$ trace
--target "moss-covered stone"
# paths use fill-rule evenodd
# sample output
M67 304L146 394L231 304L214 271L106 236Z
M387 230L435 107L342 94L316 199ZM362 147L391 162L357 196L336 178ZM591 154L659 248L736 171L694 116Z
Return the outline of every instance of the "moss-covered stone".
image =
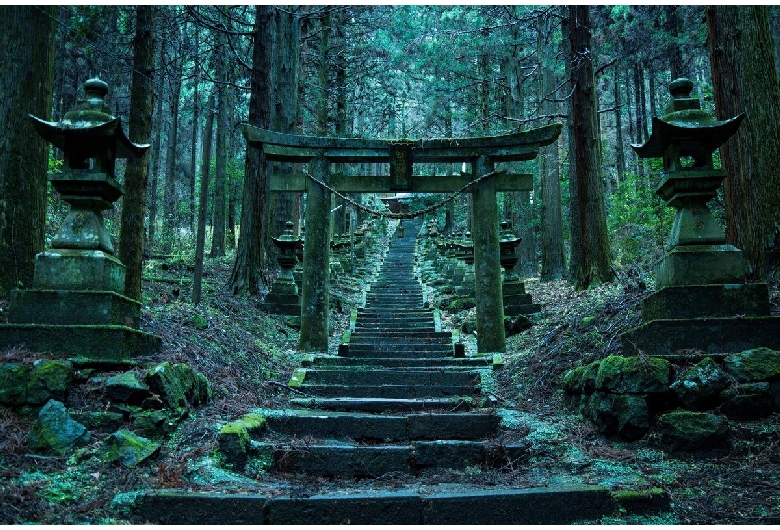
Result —
M667 360L657 358L609 356L601 361L596 378L595 385L596 389L613 393L628 394L663 393L668 391L671 375L671 365Z
M132 468L154 456L159 452L161 445L138 435L126 429L122 429L109 436L106 442L106 451L103 460L109 463L113 462L117 462L126 467Z
M73 420L67 411L63 403L55 400L49 400L41 409L36 422L28 438L28 444L35 449L54 452L61 455L67 453L76 447L86 445L91 439L90 433L84 425Z
M583 414L591 419L598 427L601 432L607 436L618 436L625 440L632 441L643 437L649 431L649 414L647 402L644 396L640 395L620 394L612 394L597 392L590 396L587 402L583 404Z
M726 447L729 427L727 417L708 413L680 410L661 415L657 421L657 430L660 436L661 443L672 450L691 451L703 451Z
M706 410L716 405L720 398L720 394L729 384L729 377L712 358L706 357L684 373L671 385L670 389L685 408L691 410Z
M0 404L7 406L21 405L27 403L27 388L30 369L29 365L22 363L5 363L0 366Z
M74 420L85 425L88 429L103 432L113 432L119 429L122 425L124 421L124 415L118 412L106 411L88 411L90 412L73 413L72 416Z
M592 394L596 389L596 381L600 367L601 361L594 361L586 366L585 369L582 380L582 394Z
M507 337L519 334L526 330L531 328L534 324L524 315L519 315L515 317L505 317L504 321L505 333Z
M754 420L767 417L775 411L774 401L772 393L770 389L770 383L766 382L740 384L723 391L720 396L723 402L721 409L722 413L731 419L742 420Z
M766 348L758 348L728 355L724 360L724 368L727 373L736 379L741 383L747 383L761 381L767 381L780 379L780 352Z
M58 360L41 359L34 362L31 372L27 390L27 403L33 405L45 403L51 399L64 402L73 376L73 369L70 362Z
M564 391L568 394L579 395L583 393L582 386L583 379L587 369L585 366L580 366L572 369L565 374L563 382Z
M177 410L184 409L191 405L196 406L207 402L210 396L210 386L205 377L195 373L189 365L183 364L172 364L166 361L149 370L144 378L151 391L158 395L168 407Z
M230 466L233 470L242 471L246 465L250 443L250 437L246 425L239 420L229 423L222 427L218 436L218 446L224 462Z
M186 408L179 411L153 410L140 411L132 414L131 419L131 427L133 431L145 436L152 438L160 438L175 431L179 424L186 418L187 414Z
M107 394L112 400L135 405L140 404L151 395L149 387L145 384L139 381L134 371L128 371L113 376L106 380L105 386Z
M466 310L476 307L476 302L474 297L465 297L461 298L455 298L448 304L447 309L450 313L455 313Z

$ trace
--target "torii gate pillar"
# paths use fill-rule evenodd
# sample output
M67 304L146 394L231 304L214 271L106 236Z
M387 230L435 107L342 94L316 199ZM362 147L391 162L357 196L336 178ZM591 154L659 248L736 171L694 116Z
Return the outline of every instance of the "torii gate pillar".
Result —
M494 178L486 178L472 188L472 230L474 249L475 283L477 326L477 349L479 353L505 353L505 337L502 284L502 271L500 263L499 230L495 184ZM481 156L475 161L473 174L478 176L494 172L494 163L489 157Z
M299 343L301 350L308 352L327 352L329 332L329 306L330 276L329 257L330 225L330 192L314 181L307 179L307 199L305 217L304 261L305 267L302 282L301 333ZM322 182L328 183L330 163L324 156L315 156L310 163L310 170L312 175Z

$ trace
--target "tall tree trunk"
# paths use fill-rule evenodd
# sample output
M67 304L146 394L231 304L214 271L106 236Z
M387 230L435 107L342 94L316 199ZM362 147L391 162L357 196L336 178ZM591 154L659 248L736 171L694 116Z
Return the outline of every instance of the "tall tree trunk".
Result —
M203 157L201 167L200 198L198 217L196 241L195 266L192 293L192 303L198 305L201 298L206 226L208 211L208 201L213 128L214 124L214 109L216 88L210 95L206 105L206 117L203 138Z
M682 21L678 11L679 5L664 5L663 9L666 15L664 28L668 34L672 37L669 44L669 51L668 51L670 70L670 81L685 76L682 50L677 40L683 34L682 27Z
M0 73L0 120L7 133L0 136L0 299L7 297L11 289L19 285L30 286L33 278L35 255L43 250L47 192L48 143L36 133L28 113L47 120L52 106L56 6L0 6L0 46L7 58Z
M141 285L144 242L144 226L146 190L149 168L148 152L140 159L128 161L124 179L125 192L123 198L118 256L126 267L125 296L137 300L141 300ZM156 6L137 5L136 10L136 33L133 41L134 53L129 124L129 137L131 141L145 144L149 142L152 130L152 115L154 100L153 82L155 42L156 38L155 26Z
M162 246L163 252L167 253L171 251L174 237L179 224L178 212L179 196L177 182L177 175L181 164L178 155L179 108L182 82L181 71L177 68L171 80L170 106L171 118L169 130L165 174L164 179L163 218L163 235Z
M620 186L620 183L624 181L626 169L625 160L625 155L622 126L622 112L620 96L619 83L620 69L616 67L614 81L614 105L615 107L614 114L616 133L616 168L617 178L616 187Z
M568 216L570 225L569 256L569 277L575 281L582 262L580 218L578 214L578 197L577 174L575 159L574 111L573 98L569 96L568 101L566 144L568 164L569 200ZM573 22L570 18L570 12L568 6L560 6L561 18L561 26L562 31L561 48L561 55L569 59L565 61L565 78L569 80L567 91L572 93L574 89L573 70L572 51L572 26Z
M225 236L227 161L229 155L227 147L227 142L229 115L229 104L226 63L227 59L227 35L220 31L217 35L217 48L215 52L215 72L218 84L217 105L216 159L214 191L212 242L210 258L225 256L224 246Z
M559 145L557 140L554 144L543 149L540 156L539 169L541 184L540 202L541 230L541 281L550 281L562 279L565 274L565 266L561 204L560 171L558 152ZM553 38L549 37L552 32L552 25L549 17L540 22L540 35L545 38L539 44L542 69L540 81L542 97L551 97L556 87L555 73L551 65L555 50L551 49ZM548 115L555 114L557 103L545 100L542 106L542 113Z
M201 66L200 63L199 28L196 24L192 24L192 29L194 33L194 44L196 52L194 57L195 65L194 64L193 94L192 137L190 155L190 169L189 173L190 179L190 195L192 207L189 210L189 227L191 231L195 229L194 225L195 205L195 186L197 171L197 154L198 134L200 114L200 106L199 91Z
M163 153L162 146L162 134L158 133L154 135L151 156L153 161L151 173L151 184L148 198L149 208L149 221L148 236L146 244L148 252L154 248L157 224L158 196L158 184L160 180L160 174L162 166ZM154 124L161 130L164 122L163 113L164 92L165 84L162 80L158 80L157 86L158 90L158 94L156 110L154 116ZM164 61L163 46L160 46L160 59L161 65Z
M242 198L242 208L240 232L236 256L229 284L234 294L245 293L259 295L260 286L268 283L263 274L266 258L263 247L263 216L267 207L266 179L267 163L264 155L260 149L248 148L246 154L245 175ZM254 29L254 40L253 63L250 81L251 87L249 107L249 123L265 129L270 128L271 85L268 73L271 69L273 45L273 6L259 5L256 8L256 17Z
M749 267L748 276L753 279L764 280L766 275L766 250L780 227L780 168L777 163L780 158L780 145L776 142L780 134L780 87L774 60L774 51L766 6L707 6L706 15L715 102L719 118L723 119L745 112L747 117L736 134L721 149L721 159L727 175L724 185L726 209L726 237L729 242L742 249Z
M570 32L573 92L571 98L574 144L573 160L575 168L576 204L572 203L572 213L578 217L580 263L576 275L576 288L583 289L604 282L609 282L614 278L607 232L603 185L601 175L601 163L596 92L594 84L593 61L589 14L589 6L569 6Z

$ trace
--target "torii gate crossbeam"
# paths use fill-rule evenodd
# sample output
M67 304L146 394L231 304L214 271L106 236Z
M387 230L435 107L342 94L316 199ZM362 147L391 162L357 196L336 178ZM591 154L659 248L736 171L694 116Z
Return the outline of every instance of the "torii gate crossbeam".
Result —
M399 191L415 193L454 193L476 178L493 173L495 162L532 160L537 156L540 148L550 144L559 136L562 126L557 124L502 136L447 139L407 140L378 140L317 137L277 133L244 124L243 133L250 146L262 149L267 159L273 161L307 163L312 177L341 193L373 193ZM496 191L531 190L531 175L520 175L503 172L478 181L471 187L474 224L473 229L478 353L505 352L505 340ZM307 175L270 176L270 188L272 192L306 191L307 205L305 217L304 267L302 293L300 349L308 352L327 351L329 331L329 222L330 192ZM412 174L413 163L464 162L472 164L472 174L453 177L420 177ZM389 163L391 171L389 176L340 176L330 173L331 163L365 163L369 162Z

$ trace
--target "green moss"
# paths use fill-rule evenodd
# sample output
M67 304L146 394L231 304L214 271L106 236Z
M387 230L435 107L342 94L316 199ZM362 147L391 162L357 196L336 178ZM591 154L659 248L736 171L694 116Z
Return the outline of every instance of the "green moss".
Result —
M241 417L240 422L244 425L248 432L258 432L262 430L265 426L266 422L266 418L262 414L256 413L248 413Z
M609 356L600 363L595 382L595 389L617 393L662 393L667 391L670 382L671 372L671 364L664 359L656 358Z
M306 369L302 368L297 368L293 373L289 382L288 381L288 386L293 387L297 387L301 386L304 382L306 374Z
M5 405L15 405L27 402L27 386L30 369L28 365L20 363L5 363L0 366L0 404Z
M725 445L729 426L728 421L725 417L713 414L680 410L662 415L658 418L657 427L663 443L674 450L686 450L690 451L705 450Z
M156 454L160 449L160 444L156 443L137 435L130 431L123 429L112 434L107 441L109 447L104 456L105 462L118 462L126 467L134 467Z
M749 382L766 381L780 378L780 352L766 348L757 348L754 349L732 354L728 356L724 359L724 368L730 375L734 377L740 382Z
M27 392L27 403L32 404L40 404L45 403L50 399L54 399L60 401L64 401L67 394L68 388L72 379L73 371L71 363L66 361L41 359L35 362L31 371Z

